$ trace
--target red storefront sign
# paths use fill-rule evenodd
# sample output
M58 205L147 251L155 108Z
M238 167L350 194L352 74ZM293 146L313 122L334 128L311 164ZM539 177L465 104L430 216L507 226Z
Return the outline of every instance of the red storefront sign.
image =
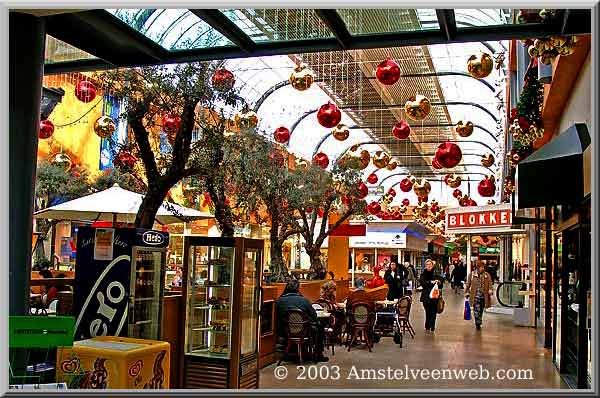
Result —
M335 229L330 232L329 236L366 236L366 225L361 225L341 224Z
M512 224L512 210L510 205L502 205L469 208L459 208L453 211L449 208L446 213L446 228L448 232L452 232L466 230L476 232L494 231L500 229L510 228Z

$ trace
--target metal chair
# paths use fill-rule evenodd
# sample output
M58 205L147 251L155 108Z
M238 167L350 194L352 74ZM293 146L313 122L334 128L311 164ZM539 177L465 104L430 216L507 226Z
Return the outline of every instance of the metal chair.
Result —
M396 304L397 320L399 325L402 333L407 330L414 340L415 331L410 322L410 313L412 305L412 296L404 296L399 299L397 306Z
M285 326L287 339L287 343L283 355L278 362L278 366L282 362L283 356L287 356L292 346L295 344L297 348L299 363L302 364L302 351L306 344L309 351L312 352L312 328L310 320L307 314L303 311L299 309L291 309L287 311L285 322Z
M335 342L339 340L338 338L336 317L334 312L335 308L333 304L327 300L322 298L318 298L315 302L312 307L316 309L316 305L320 307L324 310L331 313L333 315L328 318L328 324L324 328L324 348L330 347L333 355L335 355Z
M357 337L360 334L362 340L366 342L366 343L370 353L373 345L371 336L374 316L374 312L372 306L365 302L355 302L349 312L349 325L350 331L348 335L348 352L350 350Z

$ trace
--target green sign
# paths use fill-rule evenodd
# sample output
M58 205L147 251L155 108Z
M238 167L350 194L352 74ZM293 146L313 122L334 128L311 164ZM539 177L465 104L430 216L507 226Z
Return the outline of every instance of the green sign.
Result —
M9 316L9 348L49 348L63 346L72 346L74 333L75 318L66 316Z
M482 254L499 254L500 251L498 247L479 247L479 253Z

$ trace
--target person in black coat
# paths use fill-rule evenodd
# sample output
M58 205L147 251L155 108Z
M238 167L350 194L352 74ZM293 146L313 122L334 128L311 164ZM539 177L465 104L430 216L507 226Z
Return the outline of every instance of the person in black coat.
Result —
M389 269L385 272L384 276L384 280L388 286L387 300L391 301L399 299L403 296L403 292L405 275L403 270L399 269L396 263L392 262Z
M420 300L423 304L425 312L425 327L426 331L434 332L437 313L438 301L440 299L434 299L430 298L431 291L436 284L440 291L443 287L443 280L441 276L435 272L433 261L429 259L425 263L425 268L421 274L420 278L420 282L422 289Z
M277 333L282 340L287 339L285 325L285 321L287 313L290 309L299 309L305 312L313 325L313 331L315 334L315 347L316 355L315 360L320 362L327 361L327 357L323 356L324 344L324 331L322 326L318 321L317 312L312 306L311 302L299 292L300 283L297 279L293 279L287 283L282 295L276 300L277 318Z

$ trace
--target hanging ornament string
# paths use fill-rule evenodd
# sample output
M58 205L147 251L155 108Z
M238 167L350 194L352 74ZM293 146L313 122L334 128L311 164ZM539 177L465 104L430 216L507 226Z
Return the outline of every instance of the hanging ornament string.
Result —
M80 121L86 116L92 112L103 100L103 99L98 100L93 106L77 119L68 123L60 125L55 125L56 128L60 128L69 126L75 124Z

